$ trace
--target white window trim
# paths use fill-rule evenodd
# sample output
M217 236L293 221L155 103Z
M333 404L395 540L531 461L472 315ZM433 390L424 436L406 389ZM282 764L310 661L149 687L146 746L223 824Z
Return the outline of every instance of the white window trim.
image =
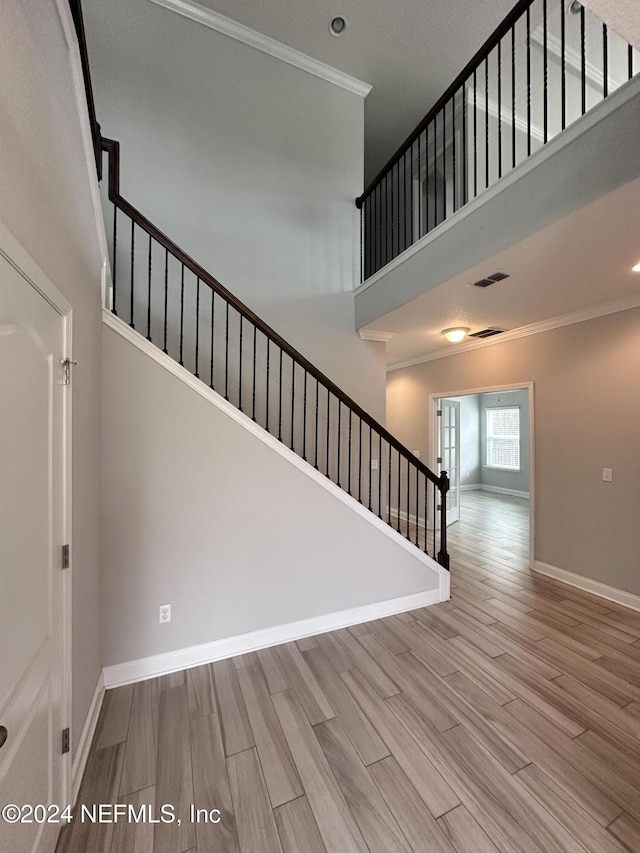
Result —
M521 406L518 404L509 406L505 405L490 406L485 409L485 438L483 452L484 450L484 462L482 466L485 469L516 474L521 472L522 462L521 448L522 443L521 420L520 416ZM488 431L488 412L498 409L500 410L509 409L518 409L519 414L518 418L519 424L518 451L518 458L519 462L518 467L512 467L490 464L486 461L488 457L488 442L489 438Z

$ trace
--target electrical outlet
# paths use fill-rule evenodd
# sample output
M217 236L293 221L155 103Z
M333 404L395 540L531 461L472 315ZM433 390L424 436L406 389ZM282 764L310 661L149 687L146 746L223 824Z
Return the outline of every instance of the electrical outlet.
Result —
M169 604L159 606L159 624L167 623L171 621L171 605Z
M412 452L415 457L419 459L421 455L421 453L419 449L416 449L412 451Z
M376 459L371 459L371 470L376 471L374 470L378 470L378 460Z
M605 482L612 482L613 478L613 472L611 468L603 468L602 476L602 480Z

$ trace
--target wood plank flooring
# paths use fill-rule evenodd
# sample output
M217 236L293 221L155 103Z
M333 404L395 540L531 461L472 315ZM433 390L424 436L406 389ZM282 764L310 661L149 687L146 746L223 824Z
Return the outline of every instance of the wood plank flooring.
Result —
M528 571L528 505L523 499L465 492L461 522L449 529L452 601L114 690L106 695L78 803L122 803L135 811L148 805L159 820L163 804L173 807L181 825L130 821L93 825L79 820L62 830L57 853L396 853L566 851L640 851L640 614ZM198 822L191 821L190 806L200 811Z

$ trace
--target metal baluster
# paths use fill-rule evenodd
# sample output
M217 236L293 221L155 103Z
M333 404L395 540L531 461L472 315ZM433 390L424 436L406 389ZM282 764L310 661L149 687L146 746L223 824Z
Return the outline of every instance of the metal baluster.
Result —
M382 436L379 432L379 442L378 465L378 517L382 519L381 508L381 486L382 464Z
M252 420L256 422L256 359L257 337L257 327L255 324L253 327L254 334L253 335L253 360L252 383Z
M387 522L391 527L391 499L392 477L391 469L392 451L391 445L389 443L388 470L388 492L387 499L388 503L387 510Z
M543 140L545 145L548 140L548 33L547 10L547 0L543 0Z
M358 453L358 501L362 504L362 420L363 419L359 418L359 430Z
M134 268L135 246L135 234L134 232L135 224L133 220L131 220L131 252L130 275L130 326L135 329L134 316Z
M211 288L211 325L210 348L210 385L211 389L214 389L214 340L215 318L215 291ZM182 347L182 340L181 345Z
M633 69L634 65L633 60L633 47L630 43L628 46L628 76L629 80L632 79L634 73ZM114 286L114 292L115 290L115 284Z
M561 128L563 131L566 127L566 15L564 5L564 0L560 0L561 34Z
M530 38L530 7L527 7L526 14L526 46L527 50L526 61L527 85L527 156L531 155L531 61Z
M454 213L457 209L457 194L456 171L456 124L455 91L452 98L452 165L453 183L452 187L453 209Z
M348 440L348 488L347 490L349 495L352 495L351 486L352 453L352 411L349 407L349 417Z
M317 471L318 469L318 438L319 416L319 381L316 380L315 410L315 454L314 466Z
M195 348L195 371L194 375L199 379L199 319L200 297L200 278L197 276L196 299L196 313Z
M497 76L498 94L498 179L502 178L502 68L502 53L501 49L502 39L499 39L497 47L498 72Z
M473 151L474 167L474 199L477 195L477 73L474 67L473 76L473 105L474 127L474 131L473 135L474 139Z
M443 179L442 183L443 195L442 220L443 222L446 218L447 214L446 197L446 142L446 101L442 110L442 136L443 158Z
M181 302L180 317L180 337L179 360L180 365L184 366L183 354L184 340L184 280L185 270L183 262L181 265L181 294L180 298ZM214 292L212 289L212 307L213 305ZM213 306L212 308L212 330L213 328ZM211 386L213 388L213 377ZM213 345L212 347L212 355L213 353Z
M435 557L436 553L436 529L437 507L437 499L438 495L437 488L435 484L433 484L433 499L432 503L433 507L433 547L432 556Z
M586 44L585 21L585 8L581 4L580 9L580 27L581 49L581 97L582 115L584 115L586 111Z
M429 481L425 474L424 501L424 535L425 539L424 546L424 550L425 554L428 554L428 489Z
M430 194L429 167L429 124L425 129L425 233L429 233L430 228L429 225L429 198ZM436 190L437 188L437 182L436 184Z
M306 447L307 438L306 433L307 411L307 379L308 373L306 369L304 371L303 398L303 442L302 457L307 462Z
M168 353L167 342L168 308L168 250L165 250L165 265L164 288L164 345L163 350L166 354Z
M410 542L410 476L410 461L407 457L407 526L406 537Z
M407 236L407 203L408 199L407 184L407 166L406 162L407 154L406 150L403 156L403 201L404 205L403 216L403 234L402 247L401 251L405 249L409 244Z
M416 538L415 545L419 548L419 470L416 465Z
M225 392L224 396L225 400L229 401L228 390L228 378L229 356L229 304L228 300L225 304L226 308L225 315L225 375L224 386Z
M282 378L283 356L283 352L281 348L279 350L279 393L278 416L278 440L282 441Z
M608 28L606 23L603 23L603 97L608 98Z
M401 249L400 248L400 161L398 160L396 165L397 177L395 193L396 201L396 255L400 253Z
M485 59L485 188L488 188L489 184L489 169L490 165L489 148L489 66L488 55Z
M113 244L113 258L112 281L112 312L117 315L116 306L116 284L117 262L117 216L118 208L114 203Z
M421 134L418 135L418 182L420 190L419 189L418 210L418 240L422 235L422 183L421 160Z
M372 447L372 428L369 424L369 456L368 479L368 508L371 512L372 506L372 486L371 469Z
M415 211L414 188L414 182L413 163L414 159L413 154L413 142L411 146L410 165L410 227L409 246L414 242L414 230Z
M462 153L463 185L463 195L462 193L463 204L466 204L468 200L468 190L467 183L468 179L467 168L467 121L466 104L467 100L466 89L466 81L462 86Z
M296 366L295 361L292 357L292 379L291 402L291 417L290 440L290 447L293 451L294 447L294 431L295 409L295 368Z
M340 464L341 450L341 412L342 404L339 398L338 400L338 411L337 434L337 477L336 484L341 488L341 468Z
M149 234L148 255L148 287L147 324L147 340L151 341L151 290L152 268L152 238Z
M243 363L243 315L239 313L239 362L238 407L241 412L243 411L242 396Z
M511 62L512 66L511 71L512 95L512 168L516 168L516 69L515 52L516 48L515 31L515 22L511 29Z
M327 420L326 443L326 476L329 477L329 470L330 448L330 402L331 392L327 387Z
M398 450L398 469L397 473L398 479L398 493L397 516L397 529L400 533L400 522L401 500L401 456Z
M269 405L270 383L270 338L267 337L266 367L266 391L265 414L265 427L268 433L270 432L269 425Z

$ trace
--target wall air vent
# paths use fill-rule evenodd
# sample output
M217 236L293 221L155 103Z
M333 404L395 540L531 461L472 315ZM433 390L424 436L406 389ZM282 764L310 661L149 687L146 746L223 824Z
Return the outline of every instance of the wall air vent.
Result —
M509 277L509 275L502 272L496 272L474 283L474 286L478 287L485 288L490 286L496 282L501 281Z
M487 338L504 333L505 330L501 329L491 328L487 328L471 334L468 336L472 338L483 339Z

